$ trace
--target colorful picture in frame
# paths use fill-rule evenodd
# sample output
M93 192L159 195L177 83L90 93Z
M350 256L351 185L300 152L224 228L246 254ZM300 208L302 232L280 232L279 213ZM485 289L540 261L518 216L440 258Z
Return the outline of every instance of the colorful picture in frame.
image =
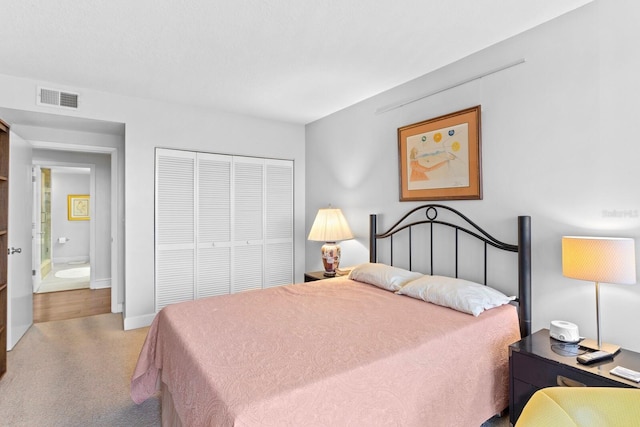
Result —
M89 195L68 195L68 221L81 221L90 220L90 204Z
M481 178L480 125L481 106L471 108L406 126L398 129L398 137L400 181L400 201L478 199L482 198Z

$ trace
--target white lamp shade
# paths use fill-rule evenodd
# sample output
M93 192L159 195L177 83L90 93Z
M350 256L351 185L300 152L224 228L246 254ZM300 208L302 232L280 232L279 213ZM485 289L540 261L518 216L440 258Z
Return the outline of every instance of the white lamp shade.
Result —
M353 235L345 218L340 209L336 208L325 208L319 210L309 233L308 240L327 242L334 242L342 240L352 239Z
M563 275L570 278L595 282L618 284L636 284L635 244L632 238L610 238L566 236L562 238L562 263Z

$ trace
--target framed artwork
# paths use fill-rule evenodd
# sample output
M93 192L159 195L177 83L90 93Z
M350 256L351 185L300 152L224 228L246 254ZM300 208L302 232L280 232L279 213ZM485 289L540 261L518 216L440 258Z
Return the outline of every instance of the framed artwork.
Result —
M470 108L402 127L398 129L399 168L400 178L400 201L482 199L481 170L481 106Z
M75 221L90 220L89 199L89 195L68 195L68 221Z

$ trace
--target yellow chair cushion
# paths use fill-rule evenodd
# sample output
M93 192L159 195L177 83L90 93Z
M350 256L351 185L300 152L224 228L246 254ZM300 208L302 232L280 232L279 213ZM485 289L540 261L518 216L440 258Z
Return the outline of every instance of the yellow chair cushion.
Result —
M621 427L640 426L640 389L635 389L600 387L551 387L537 391L528 402L516 423L516 427L563 427L567 426L576 427Z

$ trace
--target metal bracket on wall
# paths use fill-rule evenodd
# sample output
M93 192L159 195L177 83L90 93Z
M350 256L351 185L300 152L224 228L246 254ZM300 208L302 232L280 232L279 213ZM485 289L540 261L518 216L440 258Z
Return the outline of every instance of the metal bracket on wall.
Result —
M514 61L465 79L447 86L424 94L389 105L380 108L375 111L376 115L384 113L404 106L409 104L434 95L454 88L470 82L513 67L526 62L525 58L522 58Z

